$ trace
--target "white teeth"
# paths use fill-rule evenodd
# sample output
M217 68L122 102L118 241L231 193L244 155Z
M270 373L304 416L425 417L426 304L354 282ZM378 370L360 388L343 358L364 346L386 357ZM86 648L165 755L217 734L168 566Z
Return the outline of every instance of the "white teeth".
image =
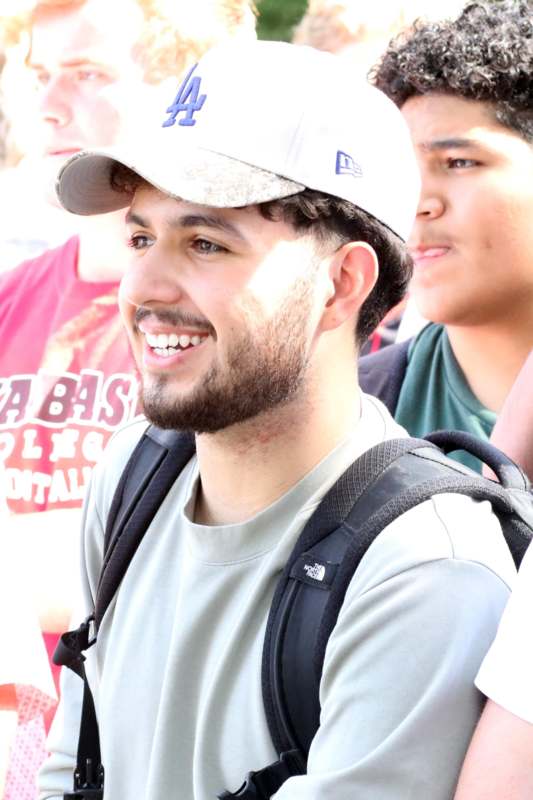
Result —
M167 357L176 353L180 349L185 349L191 346L197 346L203 342L208 337L197 335L191 336L184 334L179 336L175 333L169 334L156 334L146 333L145 335L147 344L152 348L157 355Z
M173 349L154 348L154 351L158 356L163 357L168 357L172 355L177 351Z

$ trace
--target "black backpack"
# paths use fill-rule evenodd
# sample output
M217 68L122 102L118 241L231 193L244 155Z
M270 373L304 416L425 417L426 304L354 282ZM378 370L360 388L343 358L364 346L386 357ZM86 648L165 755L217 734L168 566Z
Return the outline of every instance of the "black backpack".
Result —
M349 584L362 557L377 535L400 515L437 494L452 492L491 502L517 567L531 539L533 528L533 498L528 478L512 461L492 445L466 433L442 431L421 439L403 438L386 441L365 452L338 479L307 522L280 577L270 609L263 650L262 683L264 704L269 730L280 759L261 770L249 773L240 789L220 792L219 800L235 798L270 798L290 776L305 773L308 749L319 726L319 687L326 646ZM62 635L53 660L72 669L84 680L83 708L73 792L63 796L68 800L103 798L104 770L101 762L97 721L92 696L85 676L83 651L95 643L98 627L149 525L180 472L194 454L194 439L188 434L148 427L132 454L121 477L111 505L105 533L103 562L93 614L76 630ZM500 482L490 481L444 455L459 448L468 451L490 466Z

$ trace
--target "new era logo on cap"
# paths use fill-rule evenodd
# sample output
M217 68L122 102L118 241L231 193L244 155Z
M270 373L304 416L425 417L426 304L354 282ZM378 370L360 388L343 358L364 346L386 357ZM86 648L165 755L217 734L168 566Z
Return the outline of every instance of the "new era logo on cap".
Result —
M307 188L344 199L375 217L404 239L409 235L418 203L420 178L407 126L396 106L366 81L356 81L337 56L308 47L265 41L223 43L210 49L178 80L179 88L163 122L159 112L140 134L132 128L129 140L110 150L77 154L61 171L58 186L59 198L67 210L82 214L103 213L123 207L130 201L127 194L113 186L112 175L116 162L127 165L161 191L188 202L217 207L240 207L266 202L294 194ZM317 112L317 98L328 97L327 114Z
M354 177L363 177L363 172L361 166L357 163L354 160L349 154L339 150L336 157L336 174L341 175L351 175Z

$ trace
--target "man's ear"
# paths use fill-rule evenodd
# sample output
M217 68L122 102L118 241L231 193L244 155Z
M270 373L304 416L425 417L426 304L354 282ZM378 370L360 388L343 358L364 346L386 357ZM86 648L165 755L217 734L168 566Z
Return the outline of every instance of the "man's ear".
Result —
M377 281L379 268L377 256L373 248L367 242L349 242L336 251L331 260L329 267L329 284L331 292L325 304L322 317L321 330L332 330L342 325L346 321L355 317Z

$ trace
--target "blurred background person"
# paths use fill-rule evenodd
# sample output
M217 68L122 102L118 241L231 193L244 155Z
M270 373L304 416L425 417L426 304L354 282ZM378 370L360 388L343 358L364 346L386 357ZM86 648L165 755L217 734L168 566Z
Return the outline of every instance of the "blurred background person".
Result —
M34 6L55 7L80 5L79 0L2 0L0 7L0 35L4 43L6 60L1 87L4 112L9 123L7 134L5 170L0 174L0 196L10 201L2 203L3 223L0 235L0 270L14 265L64 241L70 235L78 232L78 221L57 206L54 190L55 170L63 155L51 148L68 144L67 153L92 141L94 130L90 119L83 120L87 126L87 142L77 134L77 142L71 126L68 134L73 141L63 142L50 135L51 126L36 125L36 105L42 102L44 73L27 69L31 40L31 27L28 22ZM186 56L193 60L206 48L240 26L239 7L252 5L244 0L199 0L194 10L185 15L182 2L140 0L136 4L145 16L146 23L141 46L145 53L163 52L175 44L179 52L178 61ZM128 104L140 101L130 95L135 77L128 61L121 62L122 75L86 75L85 99L99 92L116 96L109 101L120 106L120 115L126 114ZM114 32L118 51L124 50L123 44L130 35L131 20L128 16L120 18L114 10L120 3L110 3L108 14L108 33ZM169 76L164 59L157 56L153 64L145 74L152 87ZM47 196L36 190L36 185L46 184L49 188ZM142 54L135 74L143 77ZM183 29L183 40L178 41L175 34L178 29ZM254 24L250 16L247 24ZM206 24L199 24L202 17Z
M531 633L531 618L533 610L533 550L531 544L522 563L514 589L499 626L498 634L482 665L476 680L477 687L487 696L488 700L470 746L462 771L455 800L529 800L533 794L533 688L530 681L533 668L533 637ZM493 430L491 440L521 465L531 480L533 476L533 350L512 387Z
M400 424L416 437L441 428L461 429L488 440L504 401L533 345L533 240L531 222L533 211L533 81L533 18L530 0L502 0L496 3L471 2L456 20L418 24L413 31L392 41L374 75L376 85L398 104L409 126L422 175L422 192L416 221L408 242L415 266L410 288L424 316L431 321L406 348L399 344L360 361L360 382L364 389L381 397ZM457 456L474 469L481 470L480 462L470 456Z
M465 0L376 0L370 3L364 3L359 0L309 0L307 10L294 30L292 41L297 44L306 45L337 54L346 60L346 68L366 76L385 51L390 40L401 32L409 30L416 19L435 20L455 17L463 7ZM424 325L426 321L417 308L413 299L406 297L399 306L391 311L361 349L361 355L372 353L394 342L403 340L417 333Z
M375 0L371 3L358 0L309 0L306 12L295 29L292 40L296 44L310 45L318 49L336 53L347 59L351 67L361 71L365 76L384 52L391 38L410 27L416 19L436 20L456 16L464 5L464 0Z
M83 219L76 217L76 235L40 255L0 274L0 328L4 345L0 352L0 460L3 464L2 487L9 513L1 529L5 564L16 565L19 593L34 606L50 655L61 632L66 629L76 593L80 508L93 466L114 429L137 412L137 383L116 303L118 285L128 254L122 212ZM3 87L10 121L8 147L23 152L24 169L17 167L16 192L4 194L2 210L22 197L20 230L33 242L35 197L44 196L51 207L56 206L54 180L63 159L82 149L115 145L126 128L142 137L144 121L155 108L162 121L177 92L176 76L211 46L230 37L255 37L255 18L250 0L196 0L193 6L183 0L40 0L33 4L3 1L0 10L0 25L7 48ZM45 714L39 712L29 731L20 712L10 762L17 765L22 754L33 766L44 757ZM5 800L25 800L36 792L33 777L7 768ZM16 663L10 665L11 683L17 686ZM26 636L33 637L34 627L26 624Z
M5 163L6 133L6 124L5 113L3 107L3 102L0 102L0 175L3 168L4 168ZM5 62L5 55L0 47L0 81ZM1 93L0 95L0 101L2 100Z
M28 594L22 589L16 569L9 556L6 546L5 527L9 513L3 492L3 466L0 462L0 633L2 644L0 651L0 797L26 800L27 794L24 789L18 793L18 787L27 783L25 776L30 776L30 781L40 763L39 748L27 751L11 744L17 738L24 742L32 739L33 729L37 730L38 738L43 716L56 704L57 697L36 613ZM4 168L6 157L6 138L7 128L3 105L0 101L0 171ZM5 62L4 55L0 50L0 74ZM4 795L4 788L8 779L12 790ZM22 757L10 762L11 752L17 753ZM19 775L16 783L11 777L15 775Z
M533 350L532 350L512 387L510 392L505 401L491 435L491 441L506 453L522 467L533 483Z
M36 190L35 179L41 167L40 147L34 119L35 91L33 77L25 65L25 58L28 48L27 35L22 35L16 45L11 40L10 28L4 22L4 8L0 4L0 38L7 44L4 67L0 76L0 95L3 113L3 139L2 168L0 172L0 201L2 209L2 225L0 231L0 271L6 270L52 246L59 244L75 232L76 226L72 217L47 200L42 191Z

